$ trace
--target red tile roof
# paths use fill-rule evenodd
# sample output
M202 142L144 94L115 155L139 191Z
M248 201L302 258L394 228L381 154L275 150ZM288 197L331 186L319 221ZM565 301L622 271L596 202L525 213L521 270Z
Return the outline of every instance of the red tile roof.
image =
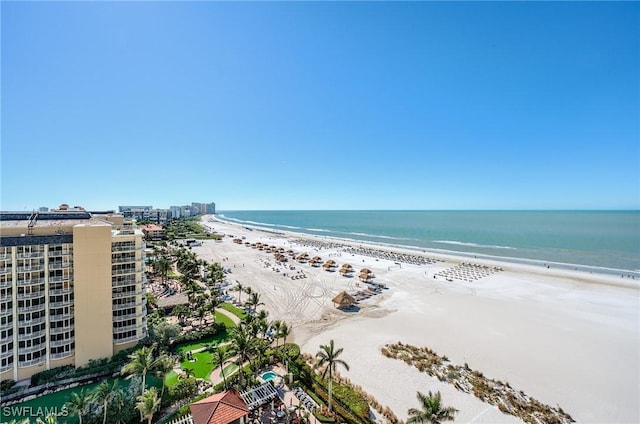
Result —
M229 424L249 414L249 410L246 404L235 390L229 390L211 396L194 403L190 407L191 412L194 424Z
M157 225L153 224L148 224L146 225L142 225L140 228L144 231L162 231L163 229L163 228Z

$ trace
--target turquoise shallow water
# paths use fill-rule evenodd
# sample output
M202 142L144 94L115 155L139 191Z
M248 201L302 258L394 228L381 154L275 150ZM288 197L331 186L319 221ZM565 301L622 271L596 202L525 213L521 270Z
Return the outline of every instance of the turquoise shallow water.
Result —
M640 211L226 211L219 214L221 218L247 225L326 236L345 238L429 250L495 257L526 262L544 263L586 269L599 272L640 274Z

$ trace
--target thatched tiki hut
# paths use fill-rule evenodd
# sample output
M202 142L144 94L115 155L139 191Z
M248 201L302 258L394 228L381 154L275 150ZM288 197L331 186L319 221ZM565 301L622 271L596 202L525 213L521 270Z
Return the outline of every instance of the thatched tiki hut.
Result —
M333 303L338 305L338 307L348 307L354 304L356 299L345 291L342 291L335 297L332 300Z

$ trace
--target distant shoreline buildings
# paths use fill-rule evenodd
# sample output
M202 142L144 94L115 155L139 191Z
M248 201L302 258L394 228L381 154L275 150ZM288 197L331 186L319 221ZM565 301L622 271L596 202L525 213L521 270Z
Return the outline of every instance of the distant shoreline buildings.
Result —
M178 206L171 206L167 209L152 208L154 206L119 206L118 210L126 219L134 219L137 221L150 221L159 224L165 223L169 220L208 214L215 214L215 203L200 203L194 202L190 205Z

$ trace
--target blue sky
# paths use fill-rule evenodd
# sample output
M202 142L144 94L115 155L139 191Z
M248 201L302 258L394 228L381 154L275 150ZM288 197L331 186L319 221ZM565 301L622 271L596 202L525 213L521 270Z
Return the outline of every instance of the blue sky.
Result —
M237 3L215 2L1 2L2 42L1 210L24 210L67 203L94 209L114 208L126 204L177 205L198 201L215 201L221 210L274 209L640 209L640 7L637 3L545 2L419 2Z

